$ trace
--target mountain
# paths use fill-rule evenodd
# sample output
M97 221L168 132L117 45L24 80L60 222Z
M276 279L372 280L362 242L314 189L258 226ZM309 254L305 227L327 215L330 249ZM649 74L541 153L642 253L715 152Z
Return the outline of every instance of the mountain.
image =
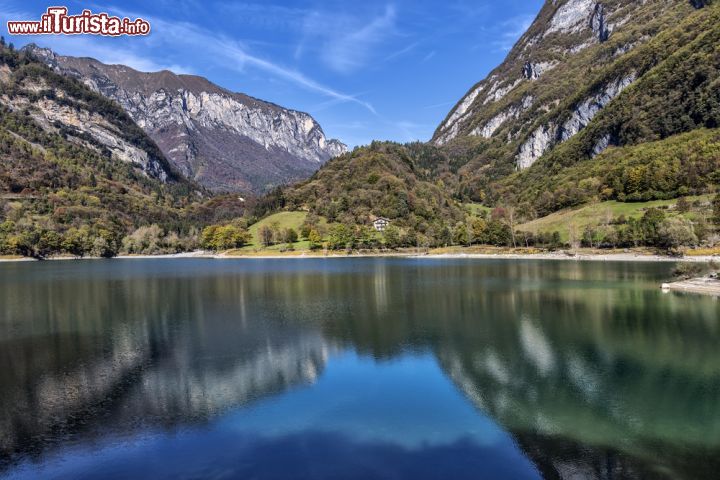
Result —
M168 289L160 276L134 282L116 276L111 287L103 281L85 283L89 288L78 289L76 282L62 282L52 294L53 324L56 331L0 348L0 361L9 362L12 356L18 363L0 373L0 386L3 392L0 404L0 473L10 457L39 445L31 440L58 430L78 428L77 418L83 418L82 431L86 434L95 426L127 433L150 425L179 426L209 421L230 410L274 396L293 388L313 384L324 371L330 353L338 349L314 328L266 323L254 310L248 313L248 323L231 322L222 312L206 313L204 323L215 326L208 336L193 335L195 315L202 299L182 289ZM209 295L220 293L225 298L235 298L239 295L260 299L268 286L262 282L251 282L219 276L204 279L198 287ZM110 309L127 309L127 320L137 334L109 336L106 342L99 343L93 327ZM4 302L20 294L28 307L47 304L47 290L27 288L27 283L6 281L0 295ZM318 286L295 279L278 277L275 287L286 288L289 282L311 294ZM176 322L170 331L159 333L158 328L165 314ZM292 315L296 310L295 302L284 301L275 305ZM97 405L110 396L115 401L103 403L107 408L99 417ZM26 381L33 386L26 390L19 386ZM31 382L38 377L48 378L46 382ZM136 420L140 415L146 420L141 426ZM151 322L134 321L151 317ZM82 301L86 308L76 308Z
M153 73L144 73L122 65L106 65L94 59L62 56L48 49L30 45L24 48L54 70L80 80L93 90L119 103L156 143L179 172L215 192L246 192L261 193L279 185L307 178L329 159L345 152L347 147L337 140L326 139L321 126L309 115L224 89L199 76L175 74L166 70Z
M435 145L466 149L469 159L459 170L462 193L489 204L506 203L525 204L539 215L599 198L620 200L662 198L707 191L710 181L709 175L720 166L715 156L703 155L691 162L680 162L663 175L683 174L689 178L668 184L647 179L643 194L611 179L628 177L628 170L609 175L609 170L638 150L627 150L627 154L609 153L618 148L637 147L654 142L684 143L673 137L695 130L720 128L720 99L717 81L720 77L720 6L717 2L678 0L547 0L534 22L502 63L488 77L471 88L440 125L431 140ZM578 175L579 167L571 181L563 176L566 169L583 161L594 167L595 174ZM651 157L627 167L647 166ZM707 141L717 145L716 135L709 131Z
M57 135L85 150L92 150L95 154L108 159L119 160L134 167L148 177L163 183L183 181L181 176L173 168L153 141L114 103L90 91L79 84L54 73L26 56L4 48L0 73L3 95L0 101L4 108L4 121L6 128L22 138L21 127L38 130L31 135ZM15 123L20 125L13 131ZM26 118L16 118L21 114Z
M708 198L720 176L720 2L677 0L548 0L504 61L488 77L472 87L441 123L429 144L396 145L376 142L330 161L309 180L275 193L257 204L262 209L302 209L350 225L365 226L373 216L385 216L403 233L428 245L483 243L517 245L516 225L574 205L607 201L635 202L697 196L689 219L672 211L668 220L651 211L644 224L662 223L662 236L647 227L642 235L629 236L625 233L637 227L643 212L626 228L627 218L618 218L616 227L603 226L611 233L601 235L588 226L587 245L695 245L708 239ZM533 232L521 235L524 244L562 244L559 232L549 240L551 232ZM459 208L470 200L495 208L491 213L475 207Z
M76 80L58 74L28 55L0 45L0 253L40 256L61 251L78 255L85 253L108 256L117 252L122 238L134 229L144 225L157 224L177 232L188 230L186 214L203 215L199 202L204 202L205 192L174 169L154 142L116 103L92 91Z

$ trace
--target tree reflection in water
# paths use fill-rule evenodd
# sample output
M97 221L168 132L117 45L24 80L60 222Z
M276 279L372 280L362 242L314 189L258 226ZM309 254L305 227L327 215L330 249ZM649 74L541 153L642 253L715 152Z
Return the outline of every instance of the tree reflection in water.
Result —
M351 259L281 261L148 261L68 262L0 265L0 460L8 465L29 454L40 458L47 449L73 442L81 444L111 434L140 432L152 425L171 428L199 425L230 411L275 397L297 386L314 384L336 352L350 350L382 362L418 354L432 354L446 375L473 405L508 431L544 478L711 478L720 465L720 359L718 323L720 307L712 298L662 294L656 287L672 267L653 264L610 264L566 262Z

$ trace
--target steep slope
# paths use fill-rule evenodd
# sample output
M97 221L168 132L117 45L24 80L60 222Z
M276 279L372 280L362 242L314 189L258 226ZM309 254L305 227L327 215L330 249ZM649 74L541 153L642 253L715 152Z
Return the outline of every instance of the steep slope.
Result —
M325 161L346 151L346 147L339 141L326 139L320 125L308 114L291 110L238 93L230 92L199 76L177 75L168 71L144 73L122 65L107 65L93 59L62 56L30 44L26 49L53 69L80 80L92 89L119 103L129 114L157 143L168 158L181 173L214 191L239 191L259 193L278 185L309 177Z
M0 68L0 80L2 84L2 103L8 110L16 113L21 112L45 132L58 134L65 138L69 138L87 148L91 148L104 157L117 159L137 167L146 175L161 182L183 181L181 176L172 167L157 146L132 120L122 109L112 102L90 91L79 83L57 74L25 55L3 49L3 62Z
M491 186L493 197L522 205L540 217L561 209L591 202L614 200L622 202L639 202L670 199L691 195L699 195L713 192L715 188L713 184L720 183L720 129L697 129L660 140L622 147L609 148L596 157L567 162L582 141L580 138L542 160L534 167L503 180Z
M508 199L525 187L523 174L509 187L498 188L493 182L510 174L548 163L547 157L554 157L555 169L581 160L593 158L612 146L632 145L661 139L698 128L715 128L720 120L717 105L716 37L719 33L718 6L705 2L692 2L685 0L609 1L576 0L556 1L548 0L530 29L523 35L506 60L485 80L473 87L436 131L433 141L437 145L459 144L471 152L470 161L460 170L464 192L477 199L486 199L491 203ZM532 193L522 198L532 201Z
M123 235L137 226L155 223L180 229L181 209L202 196L202 192L172 169L156 145L117 104L91 91L78 82L58 74L24 54L0 46L0 253L17 253L36 255L63 250L69 252L94 250L100 256L116 250Z

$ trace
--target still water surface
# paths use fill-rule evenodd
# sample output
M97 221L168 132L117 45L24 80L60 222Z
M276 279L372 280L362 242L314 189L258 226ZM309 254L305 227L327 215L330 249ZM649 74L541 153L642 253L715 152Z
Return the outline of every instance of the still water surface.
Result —
M0 478L22 479L207 478L336 478L645 479L712 479L720 472L720 302L709 297L661 293L657 285L668 277L672 265L498 260L374 259L242 260L158 259L0 264Z

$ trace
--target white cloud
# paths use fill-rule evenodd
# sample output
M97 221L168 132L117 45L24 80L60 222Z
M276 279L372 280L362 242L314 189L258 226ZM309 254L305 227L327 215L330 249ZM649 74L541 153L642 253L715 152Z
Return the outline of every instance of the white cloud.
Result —
M355 16L314 11L307 16L303 24L304 37L296 49L296 56L300 56L308 49L318 51L320 59L332 70L344 74L351 73L364 66L374 58L375 48L395 33L396 11L392 5L387 5L383 14L375 17L365 23L359 23Z
M500 51L510 51L517 41L529 28L532 24L536 16L522 15L510 19L500 24L502 32L499 39L493 42L493 45L497 47Z
M179 74L192 73L190 68L173 63L167 64L157 62L148 57L136 53L126 48L118 48L103 42L97 38L85 36L77 36L44 35L29 37L25 40L36 42L43 47L49 47L57 53L63 55L93 58L107 64L122 64L143 72L154 72L162 70L170 70Z
M239 42L217 32L209 32L190 23L169 21L163 19L121 10L121 9L104 6L99 8L103 11L111 11L115 14L132 18L142 17L149 21L155 31L162 30L164 35L153 35L139 40L157 48L169 48L175 52L180 47L188 51L194 50L204 55L207 60L217 66L243 73L246 67L254 68L291 83L304 89L318 93L338 102L348 102L356 104L376 115L374 107L369 103L360 99L356 96L344 93L322 84L296 70L286 67L267 59L248 53L247 49ZM104 62L111 58L111 53L104 50L96 44L83 47L87 51L105 55L98 55L98 59ZM134 58L133 54L125 53L125 58L139 66L143 64L142 57ZM91 37L78 37L94 44L98 40ZM145 68L156 64L150 60L145 60ZM115 58L119 58L120 52L115 52ZM212 52L211 56L206 52Z
M405 54L410 52L416 48L419 44L419 42L415 42L399 50L392 53L385 57L386 62L387 61L405 55Z
M307 9L267 3L255 3L234 2L230 3L223 3L219 8L224 14L228 14L238 19L239 26L251 26L254 28L266 29L274 32L288 30L297 30L302 28L297 19L305 17L309 12Z
M436 54L436 52L437 51L433 50L427 54L421 61L421 63L424 63L428 61L433 58Z

